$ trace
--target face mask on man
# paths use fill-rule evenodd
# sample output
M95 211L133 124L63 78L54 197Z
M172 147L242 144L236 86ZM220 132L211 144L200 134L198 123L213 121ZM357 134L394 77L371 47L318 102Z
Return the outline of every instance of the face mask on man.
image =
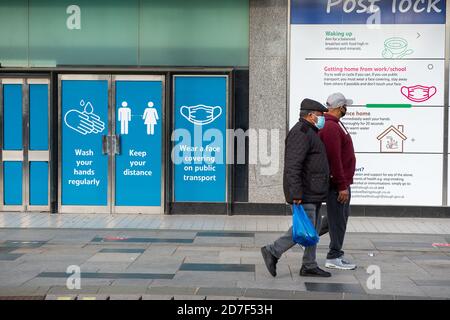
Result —
M341 105L340 110L343 118L346 114L347 110L346 106L342 106Z
M325 122L325 117L323 116L318 116L314 114L314 115L317 119L317 123L316 121L315 125L319 130L324 128Z

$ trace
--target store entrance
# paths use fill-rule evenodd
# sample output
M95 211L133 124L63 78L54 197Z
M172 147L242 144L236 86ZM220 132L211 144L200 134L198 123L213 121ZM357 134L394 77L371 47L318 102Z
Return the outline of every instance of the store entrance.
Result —
M49 78L24 77L12 78L0 78L0 160L0 211L50 211L50 180L51 170L49 134L50 122L49 117L50 111Z
M152 75L60 75L59 79L60 161L59 188L59 212L108 213L164 213L163 131L164 115L164 92L165 76Z

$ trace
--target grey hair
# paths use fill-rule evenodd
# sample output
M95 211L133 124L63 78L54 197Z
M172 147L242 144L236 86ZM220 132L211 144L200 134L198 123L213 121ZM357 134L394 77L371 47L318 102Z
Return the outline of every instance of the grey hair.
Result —
M300 110L300 118L304 118L304 117L308 116L308 114L312 111L308 110Z

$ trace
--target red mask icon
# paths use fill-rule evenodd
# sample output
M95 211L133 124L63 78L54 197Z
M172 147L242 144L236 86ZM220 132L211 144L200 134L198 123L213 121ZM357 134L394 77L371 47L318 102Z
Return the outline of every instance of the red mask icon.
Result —
M416 102L423 102L428 100L432 97L437 93L437 88L433 86L429 87L425 86L418 85L409 87L403 86L401 89L401 93L407 98L411 101Z

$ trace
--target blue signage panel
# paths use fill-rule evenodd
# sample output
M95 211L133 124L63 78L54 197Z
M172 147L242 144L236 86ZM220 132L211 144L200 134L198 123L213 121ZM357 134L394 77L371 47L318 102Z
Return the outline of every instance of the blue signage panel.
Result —
M226 140L227 118L227 76L176 76L174 82L174 131L172 137L174 144L174 149L172 153L172 160L174 164L174 200L178 202L226 202Z
M120 155L116 155L116 179L115 206L161 206L162 134L162 81L116 81L116 135L120 135L121 149Z
M22 205L22 188L23 178L22 180L23 163L20 161L9 161L3 163L4 185L3 189L4 195L4 205Z
M446 18L446 0L338 0L291 0L291 24L366 24L372 21L371 17L380 16L378 23L385 24L445 24Z
M30 143L29 150L48 150L48 130L49 126L48 123L49 119L48 110L48 84L30 84L29 88L30 100L30 121L29 126L30 134Z
M22 131L22 121L23 117L22 104L22 84L5 84L3 88L4 108L3 112L4 122L3 120L4 125L3 150L23 150Z
M42 162L34 161L30 163L30 184L29 182L30 205L42 205L40 206L48 205L48 162Z
M62 191L62 205L77 205L106 206L108 192L108 155L102 153L102 136L107 135L108 113L108 82L104 80L62 80L61 113L62 141L62 175L61 179Z

